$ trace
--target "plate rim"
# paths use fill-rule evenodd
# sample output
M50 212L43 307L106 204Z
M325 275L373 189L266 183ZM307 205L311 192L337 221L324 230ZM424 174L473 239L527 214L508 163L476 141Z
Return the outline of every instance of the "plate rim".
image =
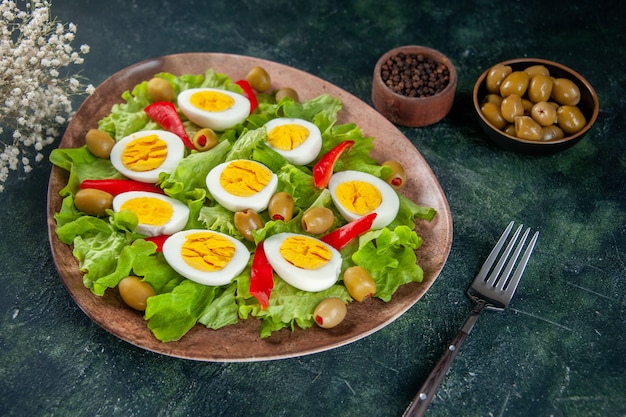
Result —
M420 283L404 284L398 291L416 289L416 296L386 320L359 333L346 336L335 330L318 329L314 327L305 330L297 328L292 332L289 328L280 330L281 336L277 342L259 338L258 329L255 337L261 344L269 343L273 346L284 345L288 348L273 354L250 355L222 354L204 354L200 351L190 351L175 348L191 333L204 332L217 332L237 326L246 331L257 330L261 321L252 317L218 330L211 330L197 323L188 334L178 341L163 343L155 339L142 316L135 314L153 339L132 337L123 332L129 329L121 322L116 324L123 328L114 328L102 319L103 310L92 304L91 296L107 303L118 303L119 296L108 290L103 297L94 296L82 283L82 274L69 246L59 241L55 232L54 214L60 206L59 186L67 182L68 173L53 165L49 179L47 197L48 238L55 266L64 285L81 310L94 322L111 334L135 346L149 351L183 359L213 362L251 362L292 358L321 352L341 347L367 337L390 324L406 312L421 299L439 276L447 260L452 246L453 226L449 204L439 182L431 168L419 151L399 129L362 100L343 89L310 73L284 64L259 58L236 54L207 52L192 52L167 55L145 59L122 69L109 76L97 87L95 92L84 100L66 129L58 147L65 147L76 133L77 122L94 102L102 98L103 89L113 84L121 85L140 73L145 76L146 71L171 66L184 65L190 61L203 60L211 61L232 60L267 66L296 75L318 85L322 91L332 91L334 96L340 98L345 106L346 98L351 103L356 103L361 111L366 111L380 123L382 131L395 134L400 143L394 145L410 145L412 156L418 160L420 169L429 173L430 187L434 187L441 202L434 220L445 230L442 242L437 242L443 249L433 270L424 271L424 280ZM335 342L304 347L299 345L302 341L302 332L309 332L311 339L315 334ZM76 276L66 277L64 269L68 262L76 264L76 273L80 274L80 286L76 285ZM122 103L121 93L131 89L136 83L118 89L117 102ZM360 305L385 303L377 299L370 299ZM426 221L416 219L417 227ZM127 311L122 314L132 318ZM67 259L68 250L72 259ZM110 113L110 105L105 111ZM389 303L393 303L396 293ZM430 244L424 239L424 245Z

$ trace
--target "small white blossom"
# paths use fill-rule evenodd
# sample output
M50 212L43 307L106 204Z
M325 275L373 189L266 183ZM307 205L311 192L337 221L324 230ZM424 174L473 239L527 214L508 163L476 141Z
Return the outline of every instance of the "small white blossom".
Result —
M45 146L53 144L60 134L61 128L73 115L71 97L78 94L92 94L95 89L91 84L83 86L79 78L70 76L60 77L61 69L84 62L82 55L89 53L89 45L81 45L78 52L71 45L77 31L76 25L72 23L65 25L50 18L51 1L25 1L26 10L21 10L14 0L0 0L0 192L5 191L5 184L10 172L21 167L26 174L33 169L31 162L33 152L35 162L41 162L45 157L41 152Z

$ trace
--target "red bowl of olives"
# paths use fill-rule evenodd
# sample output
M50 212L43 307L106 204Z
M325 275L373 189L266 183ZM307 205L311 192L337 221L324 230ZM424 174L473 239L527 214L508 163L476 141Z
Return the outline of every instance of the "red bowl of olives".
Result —
M505 149L517 152L531 154L547 154L557 152L568 148L579 142L588 132L596 121L599 111L599 104L597 95L588 81L575 71L558 63L538 58L521 58L501 62L490 67L478 78L473 91L473 102L478 118L479 124L490 140Z
M408 127L420 127L433 124L444 118L450 111L453 103L457 84L457 74L455 68L447 57L438 51L424 46L408 45L395 48L384 53L377 62L374 69L372 88L372 101L376 110L393 123Z

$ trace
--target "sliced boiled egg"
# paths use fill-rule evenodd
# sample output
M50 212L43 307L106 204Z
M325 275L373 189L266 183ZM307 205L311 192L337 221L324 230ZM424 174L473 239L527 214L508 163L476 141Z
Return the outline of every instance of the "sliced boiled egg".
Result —
M267 135L267 144L291 163L295 165L305 165L316 159L322 147L322 137L319 128L314 124L305 120L296 118L277 118L271 120L265 124Z
M137 232L147 236L169 235L182 230L188 221L190 211L187 205L177 200L161 194L141 191L129 191L118 195L114 197L112 205L114 211L130 210L136 214L138 218Z
M217 286L228 284L232 279L240 274L246 266L250 257L250 253L243 243L225 234L207 230L193 229L178 232L169 237L163 245L163 254L168 264L178 273L191 280L204 285Z
M371 229L380 229L392 222L397 215L399 208L399 198L395 190L387 183L381 179L370 174L358 171L347 170L338 172L332 175L328 185L334 205L347 221L352 221L373 212L378 213Z
M287 283L300 290L312 292L318 292L329 288L336 283L341 270L342 260L340 253L335 249L318 239L305 235L290 233L281 233L268 237L264 242L264 247L267 258L274 271Z
M276 190L278 183L278 178L271 170L264 165L255 161L241 159L222 163L210 171L206 178L206 184L209 191L215 200L224 207L234 212L250 209L260 212L266 209L270 199Z
M216 131L223 131L236 125L243 122L248 116L250 112L250 101L244 96L227 90L212 88L196 88L182 91L178 96L178 106L183 114L191 121L199 126L206 128L210 128Z
M159 174L163 172L168 173L172 172L184 156L184 145L181 139L173 133L161 130L148 130L137 132L123 138L114 145L110 154L111 163L124 176L137 181L149 183L156 183L159 178Z

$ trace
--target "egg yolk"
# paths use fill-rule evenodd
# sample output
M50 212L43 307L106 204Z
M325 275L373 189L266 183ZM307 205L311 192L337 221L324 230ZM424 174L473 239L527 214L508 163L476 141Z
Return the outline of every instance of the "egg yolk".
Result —
M236 249L235 245L228 239L220 235L209 232L203 233L194 233L187 235L181 249L181 255L184 261L190 266L198 270L209 272L213 272L221 270L227 266L231 261L235 253Z
M140 197L127 200L121 205L120 210L129 210L133 212L137 215L140 224L159 226L166 224L172 217L174 210L171 204L159 199L150 197Z
M284 125L276 126L268 132L268 143L276 149L287 151L292 150L304 143L310 134L309 130L305 127L297 124L286 124Z
M286 261L295 266L304 269L311 270L320 268L329 262L332 257L332 253L327 247L317 240L304 236L292 236L285 239L282 243L279 250L281 255Z
M162 140L156 135L147 135L131 141L125 146L121 156L121 160L124 166L131 171L140 172L150 171L155 169L162 165L166 158L168 151L166 142Z
M369 213L376 209L382 202L382 196L380 192L375 186L368 182L364 181L347 181L338 185L335 192L338 200L346 210L358 215L364 215Z
M242 160L232 162L226 166L220 176L220 184L224 190L233 195L241 197L249 197L259 192L268 185L272 177L272 172L267 168L254 162Z
M228 95L223 93L212 91L200 91L192 94L189 100L193 106L201 110L209 112L221 112L231 108L234 104L234 99Z

